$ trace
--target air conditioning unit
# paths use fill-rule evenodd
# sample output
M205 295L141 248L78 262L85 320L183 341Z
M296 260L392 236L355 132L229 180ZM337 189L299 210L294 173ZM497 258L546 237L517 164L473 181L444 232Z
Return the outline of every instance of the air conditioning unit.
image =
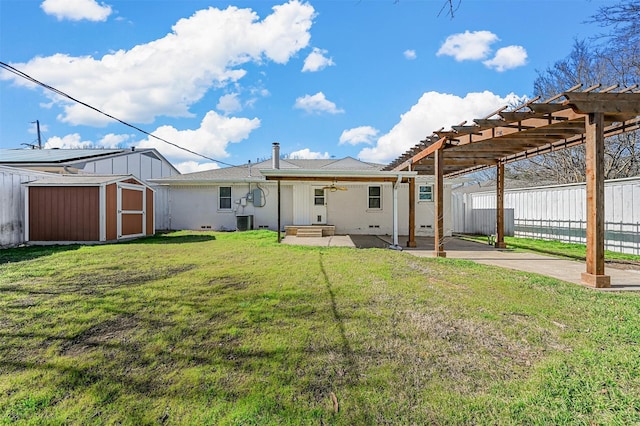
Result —
M236 217L237 221L236 223L237 231L243 231L252 230L253 228L253 215L239 215L237 216Z

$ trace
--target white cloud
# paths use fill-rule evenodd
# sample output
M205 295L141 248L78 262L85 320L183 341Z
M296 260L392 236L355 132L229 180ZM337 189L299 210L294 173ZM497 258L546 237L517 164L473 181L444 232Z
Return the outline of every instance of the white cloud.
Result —
M445 55L454 57L456 61L473 60L480 60L486 58L491 51L490 45L499 40L496 35L488 31L478 31L472 32L466 31L463 33L454 34L448 37L437 52L437 56Z
M59 20L64 20L79 21L83 20L96 21L106 21L112 12L111 6L104 4L99 4L94 0L45 0L41 3L41 7L46 14L55 16Z
M414 50L408 49L410 50L405 50L403 53L404 57L409 60L413 60L416 59L417 56L415 50Z
M259 64L268 61L284 64L296 53L307 46L310 40L310 31L315 13L311 5L294 0L273 8L273 13L260 22L255 11L231 6L223 10L211 7L194 13L191 17L179 20L167 36L136 46L129 50L120 50L99 58L58 54L46 57L36 57L25 63L11 65L46 83L120 119L140 123L151 123L157 116L190 117L189 107L200 100L209 89L224 87L241 79L248 72L240 66L251 62ZM73 103L45 90L50 100L64 109L59 120L72 124L105 125L109 119L81 105ZM34 88L33 84L10 73L1 73L0 78L13 80L17 85Z
M127 142L131 140L131 135L121 134L115 134L111 133L106 135L98 141L96 145L103 148L122 148Z
M213 163L209 162L205 163L199 163L195 161L187 161L179 163L173 165L182 173L187 173L203 171L217 169L221 168L217 163Z
M82 141L80 135L76 133L61 137L55 136L48 139L45 143L44 148L50 149L54 148L67 149L80 149L99 148L114 149L126 147L126 143L132 139L132 135L122 134L115 134L111 133L106 135L96 142L92 141Z
M218 103L216 107L217 109L222 111L226 114L237 112L242 110L242 106L238 98L239 94L237 92L232 94L226 94L220 97Z
M515 45L501 48L497 51L493 59L485 61L482 63L489 68L492 68L499 72L525 65L526 61L528 55L524 47Z
M310 148L306 148L290 153L287 158L296 159L326 159L330 158L329 152L320 153L322 152L314 152L309 149Z
M195 152L217 160L221 160L227 157L226 147L230 143L237 143L247 138L251 132L260 126L260 120L256 118L252 119L233 117L227 117L220 115L214 111L209 111L202 120L199 128L194 130L180 130L168 125L162 126L155 130L152 134L167 141ZM137 145L142 148L155 148L174 164L186 161L203 161L202 157L192 154L154 138L150 137Z
M337 108L335 103L327 100L323 92L319 92L314 95L307 95L297 98L294 107L295 108L304 110L309 113L322 113L324 112L334 114L342 113L345 111Z
M370 126L360 126L352 129L344 130L341 135L339 141L339 145L348 144L352 145L356 145L361 143L368 144L374 144L374 139L380 131Z
M44 147L46 149L60 148L61 149L76 149L93 148L95 144L91 141L82 141L80 135L76 133L68 135L62 137L55 136L50 138L45 142Z
M358 157L362 160L383 163L387 163L393 160L428 136L432 135L434 131L441 128L450 129L452 125L456 125L465 120L471 123L473 119L483 117L500 107L520 102L525 97L519 97L512 93L503 98L486 90L480 93L470 93L463 97L435 92L424 93L416 104L407 112L400 117L400 121L386 134L380 137L375 146L361 150Z
M303 65L302 72L307 72L305 71L313 72L320 71L326 67L335 65L332 59L325 56L329 51L322 49L314 48L312 52L306 58Z

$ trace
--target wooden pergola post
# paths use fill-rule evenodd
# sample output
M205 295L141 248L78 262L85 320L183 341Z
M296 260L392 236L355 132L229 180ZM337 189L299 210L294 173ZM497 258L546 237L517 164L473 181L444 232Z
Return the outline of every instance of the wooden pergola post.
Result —
M496 231L495 248L506 248L506 245L504 241L504 163L499 162L496 168L497 169L496 182Z
M409 181L409 221L408 219L409 225L407 247L414 248L418 246L415 240L415 178L410 178Z
M434 220L435 224L434 241L434 255L437 257L446 257L446 253L444 249L444 181L443 177L444 173L444 149L438 149L434 151L435 181L435 197Z
M586 193L587 227L586 234L587 238L586 245L586 272L582 274L582 283L597 288L605 288L610 287L610 277L605 275L604 256L604 240L605 234L604 217L605 213L604 194L604 113L590 113L585 117L586 145Z

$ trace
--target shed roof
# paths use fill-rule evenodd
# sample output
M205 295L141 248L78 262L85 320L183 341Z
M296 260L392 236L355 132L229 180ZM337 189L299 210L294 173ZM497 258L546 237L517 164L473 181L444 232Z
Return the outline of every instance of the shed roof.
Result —
M143 185L144 183L132 175L105 175L83 174L69 174L65 175L57 175L25 183L28 186L101 186L116 182L120 182L126 180L133 179Z

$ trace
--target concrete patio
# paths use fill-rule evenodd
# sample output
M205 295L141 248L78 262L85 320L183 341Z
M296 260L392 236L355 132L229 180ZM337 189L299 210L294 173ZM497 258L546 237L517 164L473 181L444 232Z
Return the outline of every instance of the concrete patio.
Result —
M585 262L581 261L566 259L541 254L507 249L497 249L487 243L483 243L461 239L456 237L446 237L444 246L448 258L470 260L478 263L544 275L590 288L580 282L581 273L585 271ZM392 241L390 236L348 235L334 235L336 236L313 238L288 236L281 241L285 244L316 246L348 247L359 248L388 248ZM607 263L605 273L611 277L611 288L595 289L601 291L640 291L640 266ZM433 237L416 237L417 248L403 248L404 252L420 257L433 257ZM407 237L399 237L400 245L405 245Z

